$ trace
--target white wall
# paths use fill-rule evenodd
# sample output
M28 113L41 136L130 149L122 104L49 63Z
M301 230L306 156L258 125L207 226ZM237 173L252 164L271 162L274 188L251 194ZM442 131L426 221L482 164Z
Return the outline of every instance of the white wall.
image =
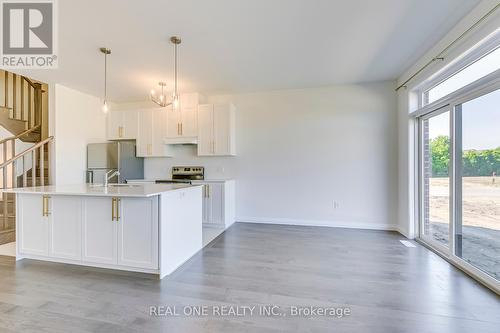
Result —
M414 98L411 89L454 60L471 47L500 26L500 11L497 10L495 14L470 33L445 55L445 60L436 62L407 84L408 88L401 88L398 92L398 191L399 195L398 204L398 230L406 236L413 239L416 235L417 223L415 216L416 175L415 170L415 148L414 120L408 115L410 110L414 111ZM398 80L399 86L431 59L435 57L449 44L498 4L498 0L485 0L480 3L466 16L440 41L420 59L405 72Z
M53 171L54 179L54 184L76 184L85 182L86 158L86 148L88 143L95 142L102 142L106 140L106 119L105 115L101 110L101 99L57 84L51 86L54 90L54 94L50 94L54 99L53 108L50 113L54 121L51 125L50 132L55 138L54 145L53 164L55 167Z
M212 102L233 102L236 107L236 125L237 157L196 157L196 146L176 146L174 158L147 158L145 164L146 178L169 178L171 165L205 165L207 178L233 178L237 180L236 200L237 206L236 212L238 221L270 222L391 229L395 224L397 180L397 165L396 98L393 81L373 84L350 85L311 89L278 91L209 97ZM119 108L141 107L137 105L120 105ZM333 209L333 200L339 202L339 208Z

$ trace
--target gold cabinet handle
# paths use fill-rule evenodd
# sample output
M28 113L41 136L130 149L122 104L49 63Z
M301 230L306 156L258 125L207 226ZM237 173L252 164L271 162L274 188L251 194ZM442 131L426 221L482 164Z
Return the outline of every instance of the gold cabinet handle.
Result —
M206 187L207 185L207 198L210 198L210 185L207 184Z
M182 137L183 133L183 123L180 123L180 134Z
M118 222L120 219L121 218L119 212L119 205L121 200L120 198L116 198L115 202L116 206L116 221Z
M147 149L147 154L150 155L152 154L152 144L148 144Z
M47 217L48 217L50 213L49 212L49 203L48 201L50 197L46 195L43 196L42 209L42 216Z
M112 221L114 221L116 217L115 214L115 208L116 202L116 198L112 198Z
M215 141L212 141L212 153L215 154Z
M121 138L123 137L123 127L121 126L119 126L118 131L120 139Z
M177 123L177 134L180 135L180 125L181 124Z

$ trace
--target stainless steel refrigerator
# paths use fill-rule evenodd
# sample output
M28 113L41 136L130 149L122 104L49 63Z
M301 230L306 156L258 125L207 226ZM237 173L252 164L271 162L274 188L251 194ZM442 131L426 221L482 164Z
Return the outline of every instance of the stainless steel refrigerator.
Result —
M134 141L122 141L120 142L98 143L88 144L87 149L87 183L96 183L94 184L104 183L105 175L109 170L118 170L121 174L110 179L108 183L125 183L127 179L144 179L144 159L136 156L136 145Z

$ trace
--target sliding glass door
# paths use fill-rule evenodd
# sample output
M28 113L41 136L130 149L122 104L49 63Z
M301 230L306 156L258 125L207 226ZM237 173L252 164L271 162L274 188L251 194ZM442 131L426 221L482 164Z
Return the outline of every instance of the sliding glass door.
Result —
M448 256L452 260L479 277L497 284L500 280L500 90L497 85L455 100L418 118L419 130L419 232L421 240Z
M455 180L455 255L481 271L500 281L500 90L496 90L455 106Z
M422 206L421 227L421 237L432 243L440 247L449 247L450 223L450 175L449 171L451 151L450 150L450 113L447 107L434 112L427 116L422 118L420 122L421 153L421 202Z

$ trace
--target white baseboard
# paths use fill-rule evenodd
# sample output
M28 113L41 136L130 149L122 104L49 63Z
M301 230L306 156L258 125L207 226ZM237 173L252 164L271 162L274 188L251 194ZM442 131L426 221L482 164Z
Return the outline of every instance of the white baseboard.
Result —
M273 224L290 225L313 226L332 227L341 228L364 229L374 230L397 231L399 232L399 229L397 225L386 224L368 223L359 223L339 221L315 220L303 220L299 219L279 218L271 218L249 217L237 217L236 222L251 223Z
M408 239L413 239L411 238L410 238L407 232L398 226L397 225L395 231L399 232L400 234Z

